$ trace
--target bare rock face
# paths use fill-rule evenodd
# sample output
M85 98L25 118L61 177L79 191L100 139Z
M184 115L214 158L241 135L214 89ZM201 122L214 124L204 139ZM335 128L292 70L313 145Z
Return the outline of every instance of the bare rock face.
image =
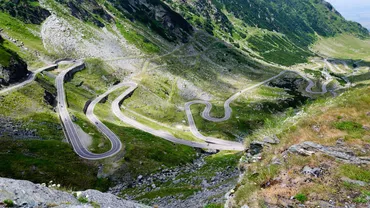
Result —
M0 85L8 85L19 81L27 77L29 73L27 69L27 65L16 53L5 48L1 45L3 41L1 35L0 37L0 54L1 58L0 65Z
M7 85L18 82L18 81L23 79L27 77L29 73L29 71L27 69L27 64L22 60L15 56L12 56L11 58L8 66L4 66L0 65L0 84Z
M49 15L50 17L50 12L47 10L41 7L37 4L38 0L30 1L26 1L14 0L12 1L0 1L0 11L2 11L10 14L10 15L19 19L26 23L33 24L41 24Z
M109 0L112 4L126 15L132 21L139 21L145 24L164 38L170 41L177 42L180 40L182 42L187 42L189 38L189 34L193 34L193 28L182 16L175 12L168 6L161 1L143 0L131 0L125 1Z
M77 18L86 22L91 22L95 24L96 26L101 27L101 28L105 26L103 22L99 20L100 19L96 17L99 17L105 21L110 22L113 20L113 17L109 15L97 1L93 0L83 0L85 1L77 0L56 0L56 1L65 5L68 7L72 15Z
M46 187L42 185L33 183L28 181L0 178L0 202L7 200L11 201L16 205L13 207L25 207L29 208L44 207L83 207L90 208L94 207L92 204L102 207L114 207L137 208L147 208L147 206L124 200L114 195L100 192L95 190L89 190L73 194ZM78 200L78 198L82 198L85 200ZM81 201L87 202L85 203L79 201Z

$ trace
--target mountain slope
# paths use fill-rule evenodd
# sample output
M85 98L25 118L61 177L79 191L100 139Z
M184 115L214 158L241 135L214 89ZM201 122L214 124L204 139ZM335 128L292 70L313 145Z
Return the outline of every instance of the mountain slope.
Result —
M56 59L69 58L83 59L87 68L73 74L64 82L68 112L77 126L79 138L91 141L86 147L89 151L96 153L106 152L110 147L109 140L89 121L84 112L91 101L119 82L135 82L139 86L123 102L121 110L124 115L148 127L183 140L201 142L203 138L190 129L195 126L204 137L209 137L242 143L255 139L276 142L270 127L280 127L277 131L284 130L281 125L317 99L345 103L342 99L332 99L355 85L368 85L369 63L365 61L359 63L357 59L367 56L366 47L361 48L361 56L356 52L359 45L368 43L368 35L358 24L345 21L330 5L323 1L307 0L231 0L85 0L0 1L2 5L11 3L9 9L0 11L0 26L5 48L14 51L34 69L53 63ZM234 186L239 174L238 164L239 158L249 156L246 152L224 151L216 153L176 144L142 131L120 121L112 111L111 103L127 89L122 88L112 93L95 106L94 114L121 140L123 147L119 153L105 160L87 161L77 156L65 137L58 112L55 108L57 92L55 86L55 77L74 63L67 61L60 64L58 69L38 73L35 82L0 97L0 138L2 147L0 176L28 179L37 182L52 180L72 188L98 188L106 191L110 185L110 192L127 199L134 199L146 204L167 207L203 207L210 203L223 203L226 190ZM356 48L349 48L347 53L353 56L336 56L326 60L310 50L311 45L322 39L342 34L365 39L356 43ZM245 181L255 177L253 189L258 190L271 182L264 177L278 169L263 169L259 172L249 171ZM250 187L242 181L243 188L237 191L239 206L248 201L244 191ZM281 145L283 149L295 143L288 134L282 134ZM266 163L258 156L249 159L259 166ZM205 102L209 111L210 120L204 119ZM266 148L266 157L280 154ZM194 125L190 125L189 113L193 115ZM33 20L26 19L33 15L40 15ZM186 103L200 103L188 108ZM226 116L230 112L230 119L216 119ZM365 116L362 120L357 122L365 124ZM48 11L45 16L40 11Z
M327 2L323 0L287 0L273 1L265 0L249 1L239 0L227 1L219 0L209 1L205 0L185 1L170 1L165 1L196 26L203 29L212 34L239 47L244 50L252 49L268 61L278 63L285 65L292 65L296 63L305 62L309 56L313 55L307 48L317 40L316 34L325 37L332 36L342 33L350 33L362 38L370 37L367 29L356 23L347 21ZM292 57L286 57L287 54Z

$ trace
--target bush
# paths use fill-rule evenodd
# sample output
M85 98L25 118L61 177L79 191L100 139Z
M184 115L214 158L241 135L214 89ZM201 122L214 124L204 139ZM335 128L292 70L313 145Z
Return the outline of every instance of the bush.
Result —
M300 193L296 195L295 196L294 198L300 202L303 203L306 201L307 201L308 198L307 197L305 194Z
M8 207L14 207L14 202L12 200L8 199L7 199L3 201L7 208Z
M82 196L78 198L78 201L82 203L88 203L89 201L87 197L82 197Z
M358 123L350 121L341 121L343 122L339 122L335 123L335 127L340 130L351 131L361 130L362 129L362 125Z

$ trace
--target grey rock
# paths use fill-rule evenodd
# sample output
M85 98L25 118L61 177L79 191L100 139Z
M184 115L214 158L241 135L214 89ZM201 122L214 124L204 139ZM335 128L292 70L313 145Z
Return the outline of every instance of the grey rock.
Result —
M367 183L362 181L357 180L353 180L345 177L342 177L341 180L345 182L348 182L349 183L358 185L364 187L368 185L370 185L370 184Z
M203 188L204 187L209 187L209 185L206 179L204 179L201 184Z
M300 145L292 145L288 150L289 152L299 154L305 156L310 156L316 152L313 151L309 151L303 148L302 149Z
M370 131L370 127L368 126L363 126L362 128L367 131Z
M35 184L31 182L22 180L17 180L4 178L0 178L0 201L4 201L6 199L12 199L16 204L20 205L19 207L35 208L42 207L49 207L50 203L58 207L68 208L73 207L94 207L88 203L86 204L81 204L72 194L43 186L39 184ZM139 208L147 208L147 206L128 201L121 199L114 195L100 192L95 190L86 190L88 191L81 192L80 195L81 196L87 197L89 201L100 205L100 207L116 207Z
M281 165L282 163L282 161L278 158L276 156L272 159L271 164L277 165Z
M251 155L255 155L261 153L263 149L264 143L259 141L255 141L251 142L250 146L249 151Z
M330 202L322 201L318 201L317 203L320 208L334 208L335 206L329 203Z
M302 173L308 175L308 174L313 176L318 177L322 174L322 170L319 168L312 168L308 166L305 166L302 171Z
M266 136L268 137L264 137L263 142L271 144L276 144L280 143L280 140L276 137L278 136L274 135L271 137Z
M149 206L142 205L122 199L112 194L107 193L103 193L99 191L95 190L86 190L81 193L81 195L86 196L88 196L89 201L94 202L100 205L100 207L116 207L135 208L146 208Z
M342 147L334 146L325 146L309 141L307 141L300 144L293 145L287 150L292 153L299 154L307 156L314 154L316 152L320 152L344 162L354 164L370 164L370 162L369 158L360 157L356 157L353 152L352 152L346 148Z

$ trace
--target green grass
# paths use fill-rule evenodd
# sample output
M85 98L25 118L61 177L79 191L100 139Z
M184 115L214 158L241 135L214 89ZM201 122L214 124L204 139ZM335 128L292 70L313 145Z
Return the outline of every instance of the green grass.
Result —
M337 129L349 131L357 131L362 130L362 125L358 123L351 121L340 121L342 122L338 122L334 124Z
M342 34L331 38L321 38L318 42L314 44L313 49L318 52L327 56L340 59L347 59L358 60L362 59L366 61L370 61L370 39L360 39L354 36L346 34Z
M1 140L0 153L0 176L9 178L29 180L36 183L46 183L51 180L62 185L64 187L72 189L81 189L96 188L98 184L98 179L96 178L97 168L91 164L87 163L77 156L68 144L58 141L51 140L47 141L31 140L27 141ZM104 187L100 182L99 187Z
M340 174L354 180L359 180L368 183L370 183L370 169L368 168L359 167L356 165L348 164L344 164L339 167Z
M294 196L294 198L300 202L303 203L308 200L307 196L304 194L300 193Z
M84 197L79 197L78 200L80 203L88 203L89 202L88 198Z
M266 61L279 64L286 66L290 66L295 64L308 62L308 57L312 55L307 48L304 50L291 43L289 39L281 37L272 33L268 35L264 35L261 37L253 36L248 39L249 47L258 52Z
M304 71L305 73L313 75L315 78L320 78L322 74L321 73L320 71L319 71L308 69L305 68Z
M5 207L13 207L14 206L14 202L10 199L6 199L2 202L7 206Z
M370 191L365 191L363 192L362 193L362 194L354 199L353 201L357 203L366 203L370 201L369 199L370 195Z
M97 94L101 94L106 91L108 87L117 81L119 81L119 79L113 75L114 71L114 69L110 66L99 59L86 59L85 61L86 67L87 68L75 74L73 78L73 82L77 84L81 83L89 89L90 89L94 90Z
M64 137L60 124L59 119L56 113L52 111L52 107L47 104L44 100L44 89L42 83L35 82L18 90L10 93L3 97L0 101L0 115L4 117L9 118L17 122L22 123L22 128L35 129L36 131L36 135L42 139L47 139L62 140Z
M225 207L221 204L207 204L207 205L203 207L205 208L221 208Z
M0 12L0 28L4 29L5 32L13 38L16 39L20 40L25 43L25 47L32 49L44 54L48 54L47 53L43 46L41 38L33 34L30 30L35 30L39 32L41 27L37 25L34 25L26 24L21 21L17 19L12 17L6 13Z
M136 129L129 127L119 126L109 122L104 122L104 124L116 134L123 142L125 150L125 154L123 163L127 168L123 174L130 174L134 177L140 175L145 175L158 170L161 165L165 165L167 167L171 167L191 162L195 157L195 151L193 148L182 145L175 144Z
M137 48L146 53L151 54L155 54L159 52L160 52L160 48L156 45L154 44L148 39L142 35L138 33L132 28L125 24L126 25L123 25L119 22L117 22L116 25L119 30L123 36L129 43L134 44Z
M280 112L288 111L291 106L297 105L299 106L298 102L294 103L290 103L291 99L295 97L286 93L283 89L282 89L263 86L247 94L246 93L246 98L242 96L230 104L233 111L231 118L224 122L217 123L204 120L200 115L204 109L204 105L193 105L192 110L194 119L199 130L205 135L234 141L237 136L243 137L252 133L263 126L267 121L272 119ZM223 101L222 101L213 106L211 115L217 117L224 117L224 112Z
M153 191L145 194L135 199L136 200L140 200L144 199L148 200L158 198L156 197L174 196L180 194L181 194L181 197L179 198L185 199L188 197L201 190L199 187L189 186L190 187L171 188L161 188L161 189L157 191Z
M336 128L340 130L345 131L348 133L348 137L355 138L360 138L364 135L366 131L362 128L363 125L359 123L351 121L339 121L341 122L336 122L333 124L335 128Z
M5 49L1 44L0 46L0 65L4 67L8 67L10 62L10 60L12 56L13 55L9 53L9 51Z

